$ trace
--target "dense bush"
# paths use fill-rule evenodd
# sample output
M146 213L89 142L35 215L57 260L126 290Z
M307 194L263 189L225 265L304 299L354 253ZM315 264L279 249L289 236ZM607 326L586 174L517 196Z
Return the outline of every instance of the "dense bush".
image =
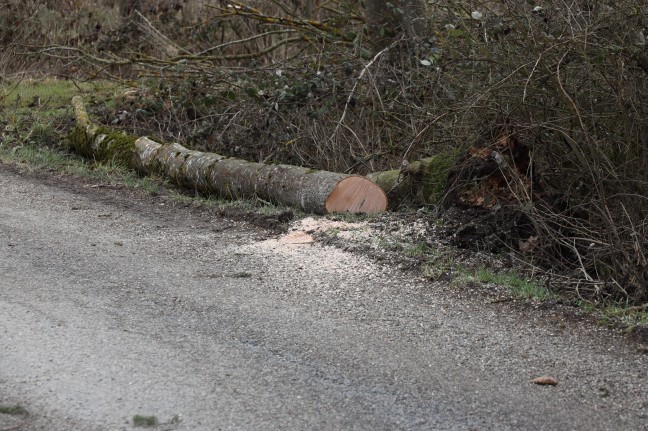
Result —
M528 216L537 245L531 254L535 262L579 281L579 293L648 300L648 229L648 157L647 88L643 85L648 69L648 52L644 35L646 5L636 1L617 2L581 2L570 5L551 3L543 7L517 6L517 2L502 2L500 10L484 10L477 27L463 20L450 31L461 40L446 46L440 65L439 91L451 93L462 119L455 126L468 137L480 122L511 125L520 140L531 146L535 179L541 185L532 192L515 193L511 205ZM443 106L448 98L441 95L438 102Z

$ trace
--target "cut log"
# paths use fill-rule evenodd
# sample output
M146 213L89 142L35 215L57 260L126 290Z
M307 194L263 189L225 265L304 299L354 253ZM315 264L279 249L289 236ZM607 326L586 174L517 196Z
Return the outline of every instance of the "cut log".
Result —
M178 144L160 144L145 137L135 140L136 168L143 172L155 172L164 174L177 183L184 186L207 192L215 192L224 197L233 199L254 196L317 213L335 212L374 213L385 211L387 204L386 195L376 184L364 177L354 176L287 165L269 165L221 156L216 154L189 150Z
M162 144L145 137L137 138L95 126L89 120L81 99L78 95L73 101L78 127L70 135L73 146L81 154L101 160L114 160L145 173L156 173L164 175L180 185L231 199L255 196L285 205L300 208L305 211L316 213L346 212L371 214L385 211L387 207L387 196L381 188L365 177L342 174L287 165L267 165L219 155L190 150L176 143Z
M385 210L387 203L386 194L370 180L364 177L358 176L351 176L341 180L332 191L326 200L326 208L328 212L374 213L381 212Z

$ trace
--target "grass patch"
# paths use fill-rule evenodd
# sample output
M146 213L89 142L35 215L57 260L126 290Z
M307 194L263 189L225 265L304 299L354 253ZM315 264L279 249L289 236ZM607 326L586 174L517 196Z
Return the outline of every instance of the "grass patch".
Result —
M113 184L118 183L130 188L140 188L150 193L159 189L160 181L154 178L142 178L130 169L125 169L115 163L94 163L69 152L65 139L72 125L71 99L74 95L83 94L91 95L93 101L104 105L111 102L116 91L120 89L118 85L102 81L87 83L76 83L71 81L54 79L32 80L27 79L19 82L6 82L0 85L0 119L0 162L14 164L25 170L51 170L75 177L86 178Z
M506 287L510 290L512 295L517 298L545 300L556 299L558 296L536 281L526 279L514 272L505 272L497 273L483 267L471 272L466 272L455 281L455 283L470 282L474 282L489 283Z
M378 249L382 249L392 251L402 251L404 246L397 241L384 236L378 236L371 239L371 244L373 248Z
M136 415L134 416L133 417L133 426L136 427L153 427L158 425L158 420L156 416L150 416Z
M0 144L0 161L17 165L24 169L31 171L42 169L60 172L73 177L91 179L112 184L121 184L130 188L141 189L149 193L155 192L161 187L162 181L153 177L142 177L132 170L123 168L115 164L99 164L88 161L59 149L40 146L36 144L28 144L11 147Z
M457 269L457 264L452 254L450 253L445 254L441 253L432 253L426 263L422 267L421 271L423 276L432 280L448 277L455 273Z
M585 300L578 300L573 303L574 306L595 317L599 325L614 327L620 325L625 328L628 333L631 333L635 328L640 327L648 326L648 303L641 306L633 306L623 303L602 303Z
M150 193L157 191L165 181L155 177L142 177L132 170L113 163L105 163L93 164L90 165L90 171L88 172L83 169L87 166L83 164L81 166L80 176L95 178L99 180L122 184L127 187L141 189ZM65 172L73 176L75 168L76 167L68 166Z
M86 95L109 97L121 88L117 85L106 81L84 82L77 82L52 78L35 80L27 79L16 82L7 82L0 86L0 104L7 107L41 109L45 112L60 108L69 109L72 96L79 94Z
M431 248L424 242L418 242L420 243L409 245L404 247L403 252L406 256L414 257L418 257L427 255L431 253Z
M69 164L74 163L66 156L59 152L32 144L20 145L11 147L0 144L0 161L7 163L11 163L19 165L29 170L42 169L49 169L64 170Z
M241 198L232 200L212 194L208 194L196 193L189 190L170 189L168 194L171 199L183 204L187 204L197 203L218 210L235 209L247 213L253 213L262 216L271 216L288 211L292 211L296 217L303 217L307 215L296 208L291 208L272 203L262 199L256 198Z
M28 413L26 409L19 405L8 406L6 405L0 405L0 414L12 415L19 416L26 416Z

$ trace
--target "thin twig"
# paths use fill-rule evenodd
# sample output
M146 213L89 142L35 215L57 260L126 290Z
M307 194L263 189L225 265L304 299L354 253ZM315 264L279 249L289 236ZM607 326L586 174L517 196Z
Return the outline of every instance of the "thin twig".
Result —
M380 51L364 66L354 84L347 98L344 108L343 112L332 134L329 139L329 143L333 141L337 135L345 119L356 89L359 83L363 78L369 68L383 55L398 44L400 42L400 38L395 40L391 44Z
M208 53L213 51L227 47L233 45L247 42L263 37L278 34L294 33L298 31L295 30L281 30L277 31L272 31L259 34L246 38L232 41L220 44L202 51L196 54L196 56L203 56Z
M192 53L181 47L176 44L172 41L166 36L154 27L152 23L143 15L136 9L134 11L140 19L142 19L146 25L143 25L139 28L143 28L147 33L151 34L163 44L165 49L170 56L177 55L178 52L181 51L187 54L191 55Z

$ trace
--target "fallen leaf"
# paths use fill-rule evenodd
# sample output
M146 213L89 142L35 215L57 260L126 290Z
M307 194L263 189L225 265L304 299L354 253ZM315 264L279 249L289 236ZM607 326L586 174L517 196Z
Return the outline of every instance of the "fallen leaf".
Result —
M559 383L558 382L555 378L548 376L539 376L541 377L537 377L532 380L533 383L539 385L548 385L555 386Z

